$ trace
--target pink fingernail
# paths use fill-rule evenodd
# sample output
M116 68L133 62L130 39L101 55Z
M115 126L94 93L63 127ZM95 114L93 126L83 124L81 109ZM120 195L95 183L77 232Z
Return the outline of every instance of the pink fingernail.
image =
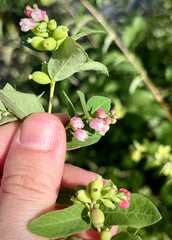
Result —
M58 133L58 129L57 124L55 120L48 116L46 117L42 116L38 117L33 115L33 116L27 118L24 122L20 130L19 141L20 144L25 146L26 147L34 149L43 150L48 150L52 149L56 141Z

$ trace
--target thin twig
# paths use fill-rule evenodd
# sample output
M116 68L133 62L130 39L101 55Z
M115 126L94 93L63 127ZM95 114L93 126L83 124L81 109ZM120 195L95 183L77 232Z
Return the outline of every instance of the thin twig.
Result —
M142 67L136 60L134 54L133 54L126 48L121 40L115 33L112 27L107 23L102 15L86 0L81 0L81 2L91 14L95 17L98 22L102 25L109 35L113 35L114 37L114 42L127 58L128 60L133 66L137 72L141 77L144 82L147 86L150 91L151 91L155 98L160 104L166 113L167 117L170 122L172 122L172 113L170 108L168 104L163 98L158 88L156 87L148 76L146 72Z

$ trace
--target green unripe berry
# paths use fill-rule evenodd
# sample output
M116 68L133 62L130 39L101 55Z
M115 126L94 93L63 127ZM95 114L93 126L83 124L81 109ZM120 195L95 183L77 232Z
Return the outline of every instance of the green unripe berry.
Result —
M52 36L55 40L58 40L66 38L68 35L68 28L65 26L61 25L59 26L53 31Z
M76 194L77 198L75 199L77 199L84 203L90 203L91 202L91 198L89 193L85 190L81 189L82 190L78 190Z
M100 230L100 228L103 227L103 226L105 219L104 213L99 209L98 208L95 208L91 209L90 217L94 226L98 229L99 232Z
M90 185L90 194L92 199L96 201L96 200L100 199L101 195L101 191L103 187L103 183L100 176L99 178L98 176L98 178L92 181Z
M42 46L44 50L51 51L55 49L56 47L56 40L54 38L50 37L46 38L42 43Z
M37 36L44 37L48 37L49 33L48 35L47 28L47 23L45 22L41 22L43 23L37 23L33 29L31 31Z
M104 231L100 232L100 236L101 240L110 240L112 236L112 235L109 229L105 229L107 230L102 230Z
M114 210L116 206L115 205L111 200L107 199L101 199L101 202L107 207L112 209L113 210Z
M51 31L55 30L57 26L57 22L53 19L49 21L47 25L49 30Z
M44 50L42 46L42 41L43 43L44 38L36 36L31 39L28 39L28 41L34 49L41 51L43 51Z
M35 72L31 75L29 75L29 79L31 79L36 82L40 84L47 84L51 82L51 81L47 74L44 73L40 71L37 71Z

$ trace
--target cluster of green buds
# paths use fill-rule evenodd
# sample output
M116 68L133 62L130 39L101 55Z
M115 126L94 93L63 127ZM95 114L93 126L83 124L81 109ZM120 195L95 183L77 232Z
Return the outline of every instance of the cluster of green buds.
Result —
M48 16L47 16L46 12L38 8L37 4L33 4L33 8L30 6L26 6L25 10L24 11L25 15L30 18L22 18L20 22L21 30L25 32L31 30L32 32L35 36L31 37L28 38L27 42L30 43L33 48L39 51L55 51L62 43L68 35L68 28L65 26L61 25L57 25L57 22L53 19L49 20Z
M109 228L105 228L104 225L105 220L105 216L102 210L101 209L101 205L103 205L114 210L115 210L117 204L118 204L120 208L129 208L130 193L128 190L123 188L119 190L117 189L116 185L113 184L111 180L107 181L104 186L103 183L102 178L103 177L99 176L98 177L91 182L90 182L86 188L87 189L80 189L76 192L76 196L71 198L74 204L79 203L83 203L86 207L88 211L88 215L89 215L94 228L96 228L100 235L101 240L110 240L111 238L111 233Z

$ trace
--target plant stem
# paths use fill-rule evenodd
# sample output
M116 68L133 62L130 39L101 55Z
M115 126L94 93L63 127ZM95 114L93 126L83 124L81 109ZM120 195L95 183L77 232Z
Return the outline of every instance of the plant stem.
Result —
M116 34L111 26L107 23L102 15L86 0L81 0L81 2L87 9L96 19L104 28L108 33L110 35L114 36L114 41L115 43L121 51L127 57L128 61L132 64L136 71L141 77L144 82L152 93L155 98L160 104L166 113L167 117L170 122L172 122L172 112L169 105L168 104L163 98L159 89L156 87L148 76L145 70L136 60L134 54L133 54L126 48L121 40Z
M50 83L50 93L49 100L48 113L51 113L52 111L53 101L55 86L55 82L52 80Z

